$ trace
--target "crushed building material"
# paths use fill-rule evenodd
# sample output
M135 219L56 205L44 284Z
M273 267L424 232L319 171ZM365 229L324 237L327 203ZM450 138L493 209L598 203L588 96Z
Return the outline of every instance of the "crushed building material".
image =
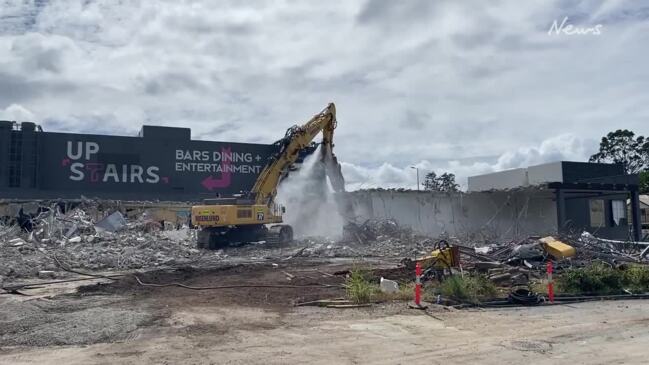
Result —
M361 224L365 237L363 242L313 237L299 239L288 245L269 245L262 241L242 246L234 243L222 250L214 251L196 249L196 230L187 226L165 221L159 222L144 209L135 214L133 210L125 213L119 202L84 199L74 204L63 202L41 202L34 210L35 214L29 217L25 229L15 221L3 223L0 228L0 277L15 278L39 277L39 272L55 272L57 277L66 275L59 265L88 270L127 270L205 264L234 257L240 257L252 260L283 260L300 257L411 257L430 250L433 241L391 221L374 221Z
M172 231L162 231L160 223L150 220L144 215L128 220L111 206L108 211L101 211L101 202L85 201L83 205L64 212L59 204L41 206L37 209L39 213L29 219L28 229L20 228L18 224L1 226L0 235L0 276L11 277L30 277L43 276L43 272L55 272L60 270L57 260L70 267L94 270L119 270L188 264L205 254L194 247L195 232L187 227ZM100 217L103 213L104 218L99 218L95 224L95 217Z
M65 277L67 273L61 267L82 269L87 271L126 270L169 267L209 265L228 260L241 260L281 262L303 258L366 258L377 257L399 263L404 257L411 260L428 256L436 249L440 240L422 235L392 219L372 219L345 226L343 238L338 240L324 237L305 237L288 244L268 244L263 241L244 245L236 243L217 251L196 249L196 230L173 222L159 221L144 209L124 213L119 203L85 199L74 206L57 202L44 202L37 206L27 225L31 229L24 229L16 222L6 222L0 225L0 278ZM529 237L523 240L509 241L486 240L474 241L447 236L440 237L458 250L460 258L459 265L453 264L454 271L479 272L503 286L516 285L544 277L545 260L553 259L558 273L568 268L582 266L596 259L615 265L626 263L643 263L647 260L642 252L647 250L647 244L600 239L588 233L555 238L574 250L574 254L553 252L542 237Z
M105 232L115 232L120 230L124 228L127 224L127 223L123 216L119 211L115 211L95 224L96 231Z

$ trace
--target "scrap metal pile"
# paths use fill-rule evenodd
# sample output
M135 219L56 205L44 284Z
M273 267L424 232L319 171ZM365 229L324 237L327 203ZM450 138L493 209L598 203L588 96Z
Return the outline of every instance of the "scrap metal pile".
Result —
M553 261L556 272L560 273L566 269L585 266L597 259L614 266L618 266L627 263L633 263L644 264L649 263L644 255L648 252L649 243L617 241L602 239L594 236L587 232L577 236L562 236L558 239L551 237L530 237L521 241L483 245L467 245L457 241L453 244L459 247L462 259L463 269L472 270L486 274L491 280L504 285L512 285L523 284L532 278L545 278L545 263L549 260ZM559 245L564 248L568 254L555 250L553 245Z

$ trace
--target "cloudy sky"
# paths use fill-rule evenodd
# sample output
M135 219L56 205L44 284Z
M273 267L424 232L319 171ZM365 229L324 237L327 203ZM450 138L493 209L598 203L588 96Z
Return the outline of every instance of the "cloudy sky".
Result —
M86 132L135 135L143 123L192 127L193 139L270 143L282 136L287 126L304 121L333 101L337 104L339 124L334 142L350 188L382 186L415 188L415 165L423 171L452 171L463 185L469 175L562 159L582 161L595 151L602 134L623 127L649 135L649 3L641 1L526 1L524 7L520 1L450 1L415 0L265 1L44 1L0 0L0 118L40 123L46 131ZM584 29L598 27L600 34L547 34L555 20L560 25L567 16L565 24Z

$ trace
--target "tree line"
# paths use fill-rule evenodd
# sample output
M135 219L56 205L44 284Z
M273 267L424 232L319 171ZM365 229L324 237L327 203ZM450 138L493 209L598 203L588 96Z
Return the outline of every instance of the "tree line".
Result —
M624 129L620 129L609 133L600 140L599 152L590 157L589 162L595 162L612 163L621 164L627 174L638 174L640 179L640 193L649 193L649 138L640 135L636 136L634 132Z

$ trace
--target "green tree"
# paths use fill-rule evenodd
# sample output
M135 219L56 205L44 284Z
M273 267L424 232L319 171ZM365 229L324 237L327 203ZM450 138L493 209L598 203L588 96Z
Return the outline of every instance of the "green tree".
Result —
M647 169L649 161L649 140L642 136L635 136L634 132L624 129L611 132L601 139L599 152L591 156L589 162L601 162L622 164L626 173L633 174Z
M649 194L649 170L646 170L639 173L640 184L639 185L640 193L643 194Z
M440 188L440 191L447 192L456 192L459 190L459 186L456 182L455 179L455 175L451 173L444 173L438 177L439 184Z
M437 179L437 176L435 172L430 172L425 175L423 186L424 190L431 191L439 191L439 187Z
M435 172L426 173L423 184L424 190L430 191L443 192L455 192L459 191L459 185L455 181L455 175L451 173L444 173L438 176Z

